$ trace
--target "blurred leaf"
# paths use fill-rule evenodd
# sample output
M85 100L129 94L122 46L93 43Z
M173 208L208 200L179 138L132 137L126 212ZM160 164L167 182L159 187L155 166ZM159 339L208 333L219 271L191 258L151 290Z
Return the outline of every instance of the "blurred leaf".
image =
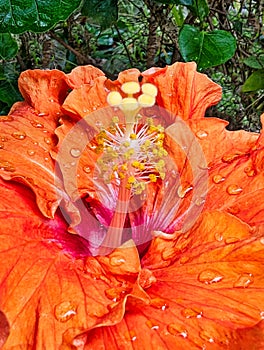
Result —
M0 59L5 60L6 60L10 59L16 55L18 50L18 46L16 40L12 38L11 34L9 33L0 33Z
M194 3L190 5L185 5L190 9L192 13L196 15L200 20L201 21L207 16L209 12L209 8L208 4L206 0L197 0L192 2Z
M259 69L251 74L242 87L242 92L247 92L256 91L262 89L264 89L264 69Z
M242 61L248 66L255 69L260 69L264 68L264 53L263 55L255 56L254 55L247 58Z
M94 0L84 0L83 6L82 9L82 14L90 19L92 23L94 23L99 24L102 28L106 28L111 26L113 23L117 21L118 17L118 7L117 0L106 0L102 1Z
M22 100L22 97L19 91L17 82L18 80L18 75L19 74L15 73L15 68L13 64L5 64L0 67L0 101L4 103L9 107L11 107L13 103L14 103L19 100Z
M62 1L60 0L23 0L25 1L17 0L1 0L0 23L0 32L22 33L26 31L39 32L44 32L48 30L61 20L65 20L73 11L79 7L81 0Z
M209 32L201 31L197 28L190 25L184 25L179 35L179 45L181 54L183 58L186 62L191 61L195 61L197 64L199 69L204 69L210 67L216 66L224 63L228 60L234 55L236 48L236 41L234 37L229 32L221 30L216 30Z
M185 6L193 5L194 1L195 0L154 0L157 2L168 4L184 5Z

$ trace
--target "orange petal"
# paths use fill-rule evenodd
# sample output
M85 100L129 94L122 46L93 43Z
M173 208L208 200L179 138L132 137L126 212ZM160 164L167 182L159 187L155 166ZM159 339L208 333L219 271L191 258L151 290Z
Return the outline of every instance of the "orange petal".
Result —
M0 332L6 329L7 321L10 326L10 334L3 349L32 349L36 347L41 348L59 349L62 344L69 348L74 338L85 330L101 325L110 325L114 324L122 319L127 298L131 292L143 301L146 297L144 292L134 287L139 269L139 260L136 248L132 245L119 248L108 257L98 259L90 257L84 259L76 255L75 260L68 247L70 242L80 247L83 243L77 236L73 237L65 231L65 225L58 216L53 220L48 220L41 217L34 205L34 200L29 192L21 186L8 183L1 183L0 202L0 218L1 222L0 245L0 257L5 263L0 265L0 308L6 317L0 317L3 327ZM7 335L7 329L3 337Z
M147 77L149 82L155 84L160 92L157 98L158 105L164 108L172 114L170 123L174 122L174 117L178 116L184 120L193 119L199 119L203 118L207 108L219 102L221 98L221 87L216 84L205 75L197 72L195 63L178 63L157 71L152 76L148 74Z
M86 65L88 66L79 66L73 69L70 73L66 75L66 80L69 86L73 89L75 89L83 85L83 84L87 84L91 85L93 84L95 79L101 76L105 76L103 72L97 68L90 65Z
M43 116L36 113L34 109L24 102L14 104L11 115L0 117L0 176L6 180L15 180L25 183L30 186L36 195L39 208L45 216L52 218L62 198L61 185L60 180L55 178L54 166L54 162L50 156L50 150L53 148L57 141L54 131L56 127L56 122L53 114L48 114Z
M34 70L29 70L22 72L19 78L18 82L19 88L23 97L38 113L43 114L49 113L55 115L60 112L60 108L67 94L68 88L66 81L66 75L62 72L58 70L41 70L38 69Z

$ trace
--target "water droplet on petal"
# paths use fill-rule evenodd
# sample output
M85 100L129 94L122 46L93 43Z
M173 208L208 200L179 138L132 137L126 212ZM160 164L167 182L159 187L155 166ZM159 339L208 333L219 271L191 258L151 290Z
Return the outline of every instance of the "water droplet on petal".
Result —
M38 113L39 118L40 117L43 117L48 115L48 113L42 112Z
M197 198L194 203L196 204L194 205L200 206L205 203L206 200L202 197L198 198Z
M119 266L125 263L126 261L124 257L125 256L122 256L117 254L113 254L110 256L110 260L109 261L112 266Z
M200 139L203 139L207 137L208 135L208 133L207 132L203 130L198 130L200 131L196 132L196 136Z
M35 153L35 151L33 150L27 150L27 152L29 156L33 156Z
M165 310L169 307L167 301L161 298L157 297L158 298L151 299L151 301L150 305L155 308L158 309L160 309L164 311Z
M54 313L56 319L61 322L66 322L76 315L77 311L77 309L76 305L69 301L65 301L55 306Z
M198 280L203 283L208 284L216 283L221 281L223 278L223 277L218 271L211 269L207 269L209 270L203 270L198 276Z
M49 98L48 101L52 103L56 102L55 101L53 98Z
M263 236L260 240L260 243L264 245L264 238Z
M88 166L84 166L83 169L84 172L88 174L91 173L91 168Z
M214 341L214 339L207 330L203 330L199 332L199 335L201 339L206 341L210 343L213 343Z
M216 240L216 241L221 242L223 239L223 237L221 233L217 232L216 232L214 236Z
M212 179L215 184L218 184L224 181L225 179L226 178L219 174L216 175L214 175Z
M146 323L147 327L153 330L155 330L159 329L159 326L155 320L149 319L151 320L147 320Z
M11 162L3 160L0 160L0 170L2 170L8 172L15 172L15 170L16 170L14 166Z
M182 315L186 318L193 318L191 317L201 318L202 316L202 311L198 309L194 308L187 308L181 311Z
M241 187L235 184L230 185L228 186L226 191L227 191L228 194L232 195L236 195L240 194L243 190Z
M237 206L234 206L227 208L228 212L234 215L238 214L240 212L240 208Z
M179 264L184 264L190 261L190 257L184 256L182 257L181 257L179 261L181 263Z
M0 145L0 149L3 149L4 148L4 144L2 142Z
M73 148L70 150L70 154L75 158L76 158L80 157L81 153L81 150L77 148Z
M246 167L244 170L244 171L247 175L248 177L252 177L256 175L256 170L253 168L249 166L250 167Z
M260 314L261 319L264 319L264 311L261 311Z
M128 341L132 341L133 342L137 339L136 332L133 330L131 330L125 333L125 337Z
M228 244L232 244L240 241L240 238L236 237L228 237L225 239L225 243Z
M180 198L183 198L193 190L193 186L192 185L188 183L183 183L185 184L180 185L177 190L177 193Z
M118 288L110 288L105 290L105 294L108 299L114 302L120 301L127 293L125 289L124 288L120 288L116 287Z
M234 154L226 155L222 157L222 161L226 163L231 163L236 160L244 154L242 153L236 153Z
M4 136L2 136L1 139L2 142L7 142L8 140L8 138Z
M45 143L49 145L52 143L52 139L48 137L45 137L44 140Z
M31 125L36 128L43 128L44 127L43 124L40 123L36 121L31 121Z
M249 273L244 273L242 274L241 274L233 285L234 288L246 288L255 281L254 280L253 274Z
M183 336L181 337L186 338L188 335L188 333L186 329L183 325L178 325L174 323L172 323L167 326L167 327L168 332L172 335L175 336Z
M50 158L49 157L45 157L44 159L45 161L49 161Z
M16 131L18 132L14 132L12 133L12 137L13 137L18 140L23 140L27 137L26 136L25 132L21 131Z

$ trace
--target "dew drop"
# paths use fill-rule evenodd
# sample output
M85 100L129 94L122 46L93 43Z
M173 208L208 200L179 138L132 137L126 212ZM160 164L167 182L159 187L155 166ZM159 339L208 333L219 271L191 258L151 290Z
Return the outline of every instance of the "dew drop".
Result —
M83 108L83 112L86 113L88 112L88 109L87 108Z
M216 240L216 241L221 242L223 239L223 237L221 233L217 232L216 232L214 236Z
M81 150L77 148L72 148L70 151L71 156L75 158L76 158L80 157L81 153Z
M108 299L114 302L120 301L122 298L126 293L126 291L122 288L110 288L105 290L105 294Z
M264 238L263 236L260 240L260 243L264 245Z
M233 285L234 288L246 288L255 281L254 280L253 274L249 273L244 273L242 274L241 274Z
M244 170L244 171L247 175L248 177L252 177L256 175L256 172L254 168L250 167L246 167Z
M211 269L210 269L202 271L198 276L198 280L202 283L209 284L220 282L223 278L223 277L218 271Z
M203 139L207 137L208 135L208 133L207 132L203 130L199 130L196 134L196 135L199 139Z
M222 161L226 163L231 163L236 160L244 154L240 153L236 153L234 154L226 155L222 157Z
M14 120L14 118L12 116L8 115L6 116L0 116L0 122L9 122Z
M91 168L88 166L84 166L83 169L84 172L88 174L91 173Z
M212 179L215 184L218 184L224 181L225 179L226 178L219 174L216 175L214 175Z
M168 332L172 335L175 336L183 336L181 337L186 338L188 335L188 333L186 329L183 325L178 325L174 323L172 323L167 326L167 327Z
M2 170L8 172L15 172L15 170L16 170L14 166L11 162L3 160L0 160L0 170Z
M228 212L234 215L238 214L240 212L240 208L237 206L234 206L227 208Z
M48 115L48 113L42 112L38 113L39 118L40 117L43 117Z
M4 144L2 142L0 145L0 149L4 149Z
M264 319L264 311L261 311L260 314L261 319Z
M153 330L155 330L159 329L159 326L155 320L149 319L151 320L147 320L146 323L147 327Z
M179 264L184 264L190 261L190 257L184 256L182 257L181 257L179 261L181 263Z
M96 121L95 124L98 128L102 127L102 122L100 121ZM96 110L96 108L95 106L93 109ZM95 109L94 109L94 108L95 108Z
M229 185L226 190L228 194L232 195L236 195L240 194L243 190L242 188L235 184L231 184L233 185Z
M200 197L201 198L197 198L194 203L196 204L194 205L200 206L205 203L206 200L204 198Z
M54 313L56 319L61 322L66 322L76 315L77 311L77 309L76 305L69 301L65 301L55 306Z
M118 255L114 255L114 254L110 256L110 258L109 263L113 266L119 266L125 263L126 261L123 256Z
M36 128L43 128L44 127L43 124L40 123L36 121L31 121L31 125Z
M193 186L191 184L187 183L184 184L179 186L177 190L177 193L180 198L183 198L193 190Z
M169 306L166 300L163 299L158 297L157 298L151 299L151 301L150 305L155 308L157 309L161 309L162 311L166 310Z
M49 157L45 157L44 159L45 161L49 161Z
M33 156L35 153L35 151L33 150L27 150L27 154L30 156Z
M18 140L23 140L27 137L26 136L25 132L21 131L16 131L18 132L14 132L12 133L12 137L13 137Z
M53 98L49 98L48 101L52 103L56 102L55 101Z
M194 308L187 308L181 311L182 315L186 318L193 318L191 317L201 318L202 316L202 311L198 309Z
M133 342L137 339L136 332L133 330L131 330L125 333L125 337L128 341L132 341Z
M237 242L240 241L240 238L236 237L228 237L225 239L225 243L228 244L232 244Z
M210 343L213 343L214 341L214 339L207 330L203 330L199 332L199 335L201 339L206 341Z
M8 140L8 138L4 136L2 136L1 139L2 142L7 142Z
M47 137L45 137L44 140L45 143L49 145L53 142L52 141L51 138Z

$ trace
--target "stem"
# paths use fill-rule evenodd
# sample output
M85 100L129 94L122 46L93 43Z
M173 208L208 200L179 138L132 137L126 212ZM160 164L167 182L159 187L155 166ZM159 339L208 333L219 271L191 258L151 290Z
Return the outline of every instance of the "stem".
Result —
M121 181L116 208L108 230L106 236L103 241L101 246L99 249L99 255L106 255L110 253L113 249L120 246L122 242L122 238L124 226L128 210L129 203L131 194L131 189L127 189L127 177Z

